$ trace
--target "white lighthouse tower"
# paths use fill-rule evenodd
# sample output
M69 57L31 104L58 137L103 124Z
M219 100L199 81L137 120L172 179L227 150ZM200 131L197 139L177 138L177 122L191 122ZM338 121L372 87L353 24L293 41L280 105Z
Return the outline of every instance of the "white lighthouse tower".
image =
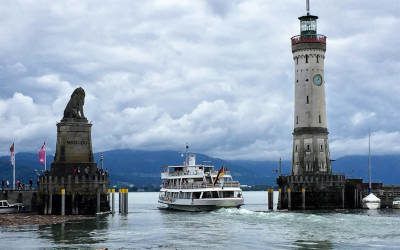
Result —
M331 173L331 169L328 138L325 92L324 63L326 47L326 36L317 34L317 16L310 15L309 10L309 1L307 0L307 14L303 16L299 17L300 23L300 35L292 37L292 50L295 68L295 77L294 81L295 89L295 98L294 121L293 142L292 175L328 174Z
M324 62L326 47L326 36L317 34L317 16L310 15L309 8L309 0L306 0L307 6L307 11L306 15L299 17L300 23L300 34L291 38L293 58L295 67L295 98L293 144L292 173L286 176L281 174L277 180L280 191L280 208L292 210L301 209L333 209L349 207L357 208L359 191L357 185L351 182L347 183L344 175L332 173L329 150L325 94ZM346 197L346 193L354 193L354 199L350 195ZM345 188L348 183L349 189Z

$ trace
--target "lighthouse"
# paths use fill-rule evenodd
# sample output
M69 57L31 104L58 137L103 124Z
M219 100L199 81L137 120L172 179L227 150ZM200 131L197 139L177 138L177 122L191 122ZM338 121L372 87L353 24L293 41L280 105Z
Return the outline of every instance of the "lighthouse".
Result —
M291 42L295 71L294 84L295 96L293 142L292 175L299 175L317 173L331 173L331 168L329 151L326 106L325 89L324 65L326 46L326 36L317 33L317 22L318 16L310 15L309 1L307 0L306 6L307 14L299 17L300 23L300 34L291 38Z
M344 175L332 173L328 137L325 89L326 83L324 75L324 66L327 37L317 33L317 16L310 14L309 0L306 0L306 14L299 17L300 23L300 34L291 38L291 45L294 67L294 120L292 158L292 170L289 176L280 175L277 180L279 188L279 208L293 210L302 209L333 209L349 207L349 204L357 204L357 197L350 202L346 201L346 180ZM347 192L357 194L357 190L353 188Z

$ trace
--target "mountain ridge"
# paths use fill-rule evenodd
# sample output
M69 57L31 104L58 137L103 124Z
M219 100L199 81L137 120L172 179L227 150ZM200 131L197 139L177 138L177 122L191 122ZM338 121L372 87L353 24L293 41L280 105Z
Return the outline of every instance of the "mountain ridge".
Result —
M104 168L110 172L111 185L125 184L134 185L139 187L144 186L158 186L160 182L160 174L162 166L180 164L184 161L179 151L167 150L152 151L129 149L118 149L104 152ZM238 160L226 160L219 158L211 157L200 153L196 153L198 163L206 162L214 165L216 169L220 168L222 165L230 169L235 180L239 180L241 184L254 185L274 185L277 176L278 162L274 161ZM372 157L372 172L373 180L383 182L386 184L400 184L400 155L378 155ZM358 155L350 155L339 158L332 162L333 171L337 173L344 173L347 178L362 178L367 181L368 172L367 168L368 164L368 156ZM17 169L16 170L16 178L26 182L31 178L36 181L37 176L43 168L39 163L37 153L22 152L16 154ZM0 156L0 179L6 179L11 180L11 174L12 170L10 162L9 156ZM282 169L284 174L290 173L291 161L282 161ZM94 157L96 162L100 163L100 153L95 153ZM47 156L48 168L50 168L53 156Z

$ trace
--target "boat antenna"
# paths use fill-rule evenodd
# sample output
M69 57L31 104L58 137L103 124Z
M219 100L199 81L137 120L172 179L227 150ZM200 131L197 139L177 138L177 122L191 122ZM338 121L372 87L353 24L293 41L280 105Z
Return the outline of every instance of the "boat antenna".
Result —
M369 130L369 142L368 140L369 146L369 150L368 161L368 165L369 181L369 192L370 194L372 189L372 185L371 168L371 130Z
M280 156L279 163L279 173L278 171L280 177L282 174L282 159Z
M306 0L306 7L307 15L311 14L310 13L310 4L309 0Z

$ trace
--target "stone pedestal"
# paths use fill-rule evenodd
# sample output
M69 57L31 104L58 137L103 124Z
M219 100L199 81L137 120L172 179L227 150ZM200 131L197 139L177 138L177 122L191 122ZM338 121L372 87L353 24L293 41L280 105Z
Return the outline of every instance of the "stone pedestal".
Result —
M282 191L282 196L283 200L281 203L281 209L297 210L328 209L340 209L344 207L344 190L346 183L345 176L332 174L312 174L310 175L300 175L280 176L277 182Z
M57 124L57 141L55 158L51 166L51 176L60 176L75 175L79 173L83 174L92 175L98 170L93 158L91 138L91 124L85 119L78 119L68 118L63 120Z

